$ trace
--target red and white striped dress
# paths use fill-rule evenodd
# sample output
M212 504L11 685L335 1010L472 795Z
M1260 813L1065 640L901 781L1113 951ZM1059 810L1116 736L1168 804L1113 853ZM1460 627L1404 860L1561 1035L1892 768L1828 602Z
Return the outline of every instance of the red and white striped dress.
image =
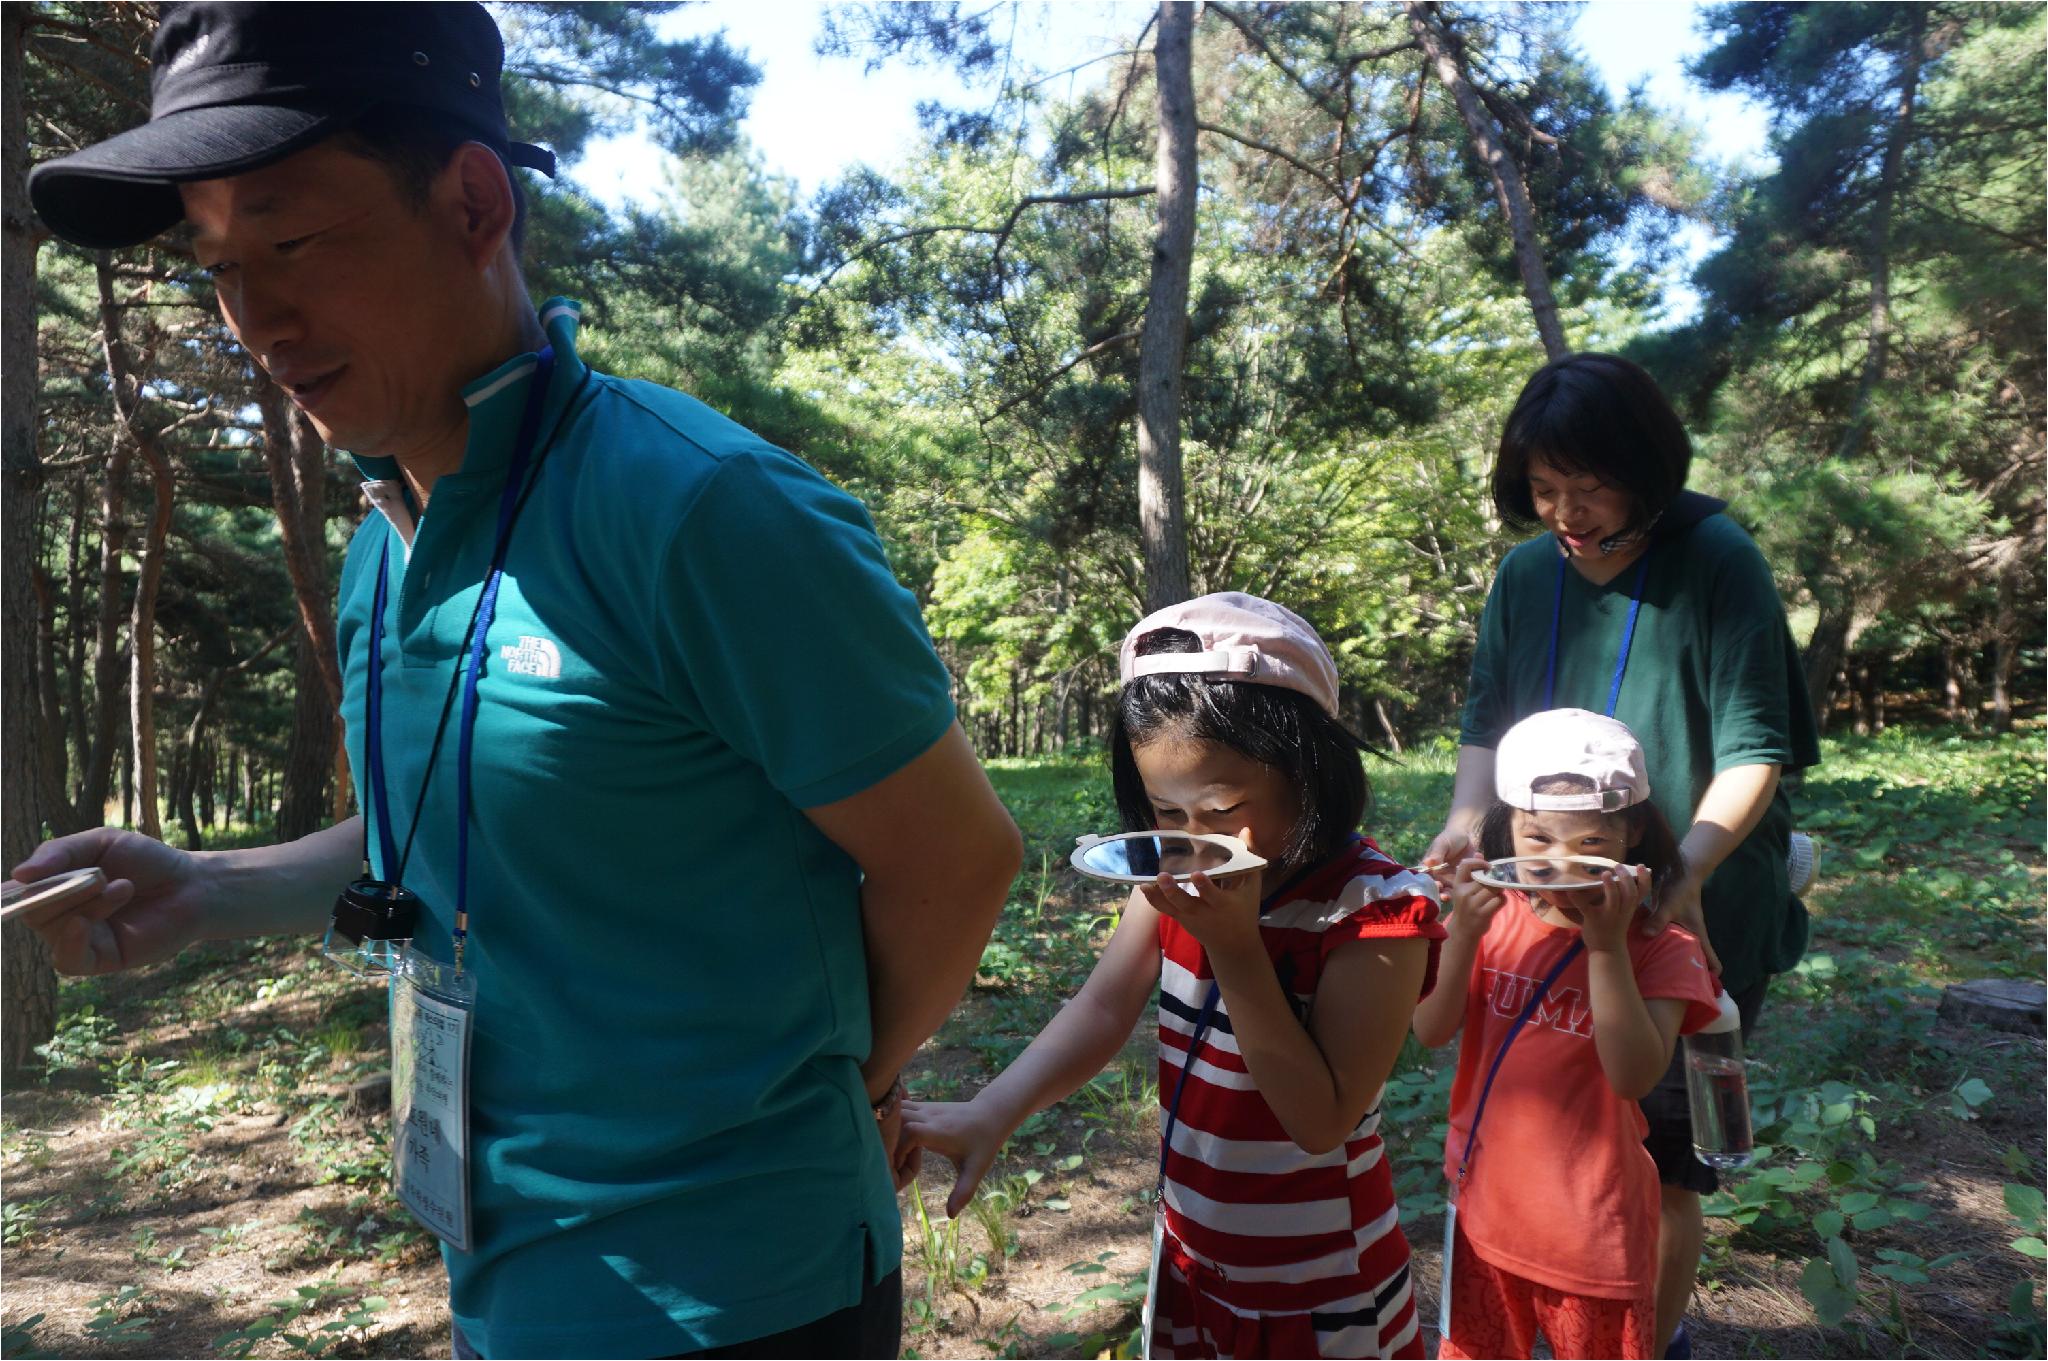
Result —
M1165 1238L1155 1310L1154 1355L1182 1357L1423 1357L1405 1238L1380 1137L1378 1100L1339 1150L1312 1156L1293 1142L1251 1081L1221 1001L1187 1072L1165 1164ZM1432 941L1424 993L1434 984L1440 926L1434 882L1389 860L1362 838L1291 889L1262 915L1261 937L1298 1015L1306 1017L1329 952L1353 940L1419 938ZM1163 1129L1213 977L1200 945L1185 929L1161 917L1160 1076Z

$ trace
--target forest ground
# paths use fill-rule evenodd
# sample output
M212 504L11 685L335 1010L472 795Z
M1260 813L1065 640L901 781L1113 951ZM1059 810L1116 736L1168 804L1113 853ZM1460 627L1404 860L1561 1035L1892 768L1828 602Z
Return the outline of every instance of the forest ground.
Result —
M1797 801L1798 823L1824 843L1811 950L1798 970L1776 981L1753 1045L1752 1093L1768 1154L1717 1198L1692 1323L1698 1356L2041 1356L2044 1048L2039 1038L1948 1023L1935 1014L1942 985L1964 978L2043 976L2043 760L2038 730L2000 739L1896 727L1874 738L1833 741ZM383 996L327 967L303 941L201 946L174 963L114 979L65 982L47 1074L8 1087L0 1127L6 1356L446 1356L448 1327L438 1254L383 1188L386 1142L379 1116L350 1109L349 1085L385 1066ZM1149 1017L1111 1070L1022 1129L959 1225L937 1218L951 1169L932 1165L904 1201L906 1356L1097 1356L1126 1350L1143 1284L1157 1133ZM1099 755L997 763L993 778L1027 834L1027 865L965 1005L914 1065L910 1085L925 1098L968 1097L1009 1059L1079 985L1114 920L1118 897L1064 868L1074 835L1115 822ZM1441 1207L1437 1166L1452 1054L1411 1048L1388 1089L1385 1120L1422 1302L1434 1305ZM1450 751L1440 744L1373 767L1378 806L1370 830L1397 857L1418 855L1448 800Z

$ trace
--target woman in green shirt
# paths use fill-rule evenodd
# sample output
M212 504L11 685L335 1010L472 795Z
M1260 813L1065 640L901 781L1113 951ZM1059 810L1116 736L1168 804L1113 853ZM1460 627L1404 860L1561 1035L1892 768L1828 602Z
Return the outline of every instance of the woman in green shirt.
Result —
M1720 501L1684 490L1692 448L1678 416L1647 371L1620 357L1586 352L1550 363L1528 380L1505 424L1492 477L1493 499L1505 522L1546 531L1505 554L1483 612L1463 715L1453 805L1426 858L1430 865L1454 864L1474 843L1477 821L1493 799L1494 747L1505 730L1534 711L1572 706L1610 713L1634 730L1648 756L1652 799L1682 836L1685 876L1667 891L1651 929L1676 921L1697 935L1750 1028L1771 974L1790 969L1804 952L1808 923L1785 875L1791 815L1780 776L1818 763L1818 742L1798 655L1768 565ZM1659 1335L1671 1339L1692 1293L1704 1231L1698 1195L1717 1189L1714 1173L1693 1157L1683 1071L1675 1058L1671 1073L1643 1104L1663 1188L1658 1295ZM1671 1354L1689 1355L1689 1339L1680 1336Z

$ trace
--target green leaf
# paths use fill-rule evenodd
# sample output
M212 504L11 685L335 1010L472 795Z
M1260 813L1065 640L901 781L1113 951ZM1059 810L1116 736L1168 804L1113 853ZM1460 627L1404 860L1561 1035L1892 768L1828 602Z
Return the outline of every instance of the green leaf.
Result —
M2008 1183L2003 1186L2004 1203L2009 1213L2025 1227L2040 1227L2044 1217L2044 1204L2048 1204L2048 1199L2040 1188L2028 1185Z
M1855 1192L1843 1196L1840 1202L1840 1208L1843 1213L1852 1216L1868 1210L1880 1204L1881 1199L1877 1194L1866 1192Z
M1824 1241L1839 1235L1845 1224L1844 1216L1836 1210L1824 1210L1813 1216L1812 1225L1817 1235Z
M1808 1261L1800 1277L1801 1291L1812 1306L1820 1322L1830 1327L1839 1325L1856 1304L1855 1294L1840 1287L1827 1259L1815 1258Z
M1931 1272L1945 1267L1966 1259L1967 1254L1960 1252L1954 1252L1941 1255L1930 1262L1926 1263L1926 1269Z
M1885 1208L1880 1206L1854 1215L1851 1220L1853 1227L1860 1231L1870 1231L1888 1226L1892 1221L1892 1214Z
M1930 1279L1924 1271L1917 1267L1903 1264L1886 1263L1873 1266L1871 1270L1874 1275L1902 1284L1914 1285L1927 1283Z
M1963 1082L1956 1090L1958 1096L1970 1106L1974 1108L1983 1105L1994 1096L1993 1090L1979 1078L1972 1077Z
M1859 1271L1856 1255L1841 1237L1834 1237L1827 1242L1827 1255L1837 1280L1844 1290L1854 1293Z
M2048 1244L2038 1237L2028 1236L2014 1240L2011 1246L2025 1255L2038 1260L2048 1260Z

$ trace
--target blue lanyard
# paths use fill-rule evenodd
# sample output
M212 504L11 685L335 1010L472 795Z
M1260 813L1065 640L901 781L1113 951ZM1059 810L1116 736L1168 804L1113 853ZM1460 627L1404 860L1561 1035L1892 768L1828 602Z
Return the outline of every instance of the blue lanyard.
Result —
M467 845L472 806L471 757L480 680L488 631L493 620L511 531L521 503L528 466L533 459L540 419L554 365L553 347L544 345L537 357L501 496L493 553L464 641L464 659L457 664L463 704L458 729L458 822L455 921L452 942L454 965L460 973L467 932ZM382 742L382 655L388 587L390 540L387 536L379 562L370 633L370 664L365 703L365 751L382 861L378 873L394 884L401 883L439 749L449 704L444 704L403 852L395 849L389 816Z
M1583 948L1583 937L1575 938L1562 956L1540 983L1508 1032L1495 1056L1484 1083L1467 1136L1455 1183L1456 1187L1462 1188L1477 1146L1477 1133L1491 1088L1509 1048L1524 1026L1531 1018L1552 985Z
M1638 619L1651 551L1646 547L1630 589L1630 606L1604 712L1607 717L1614 717ZM1544 710L1554 708L1563 597L1569 565L1566 557L1560 553L1558 574L1549 642Z

